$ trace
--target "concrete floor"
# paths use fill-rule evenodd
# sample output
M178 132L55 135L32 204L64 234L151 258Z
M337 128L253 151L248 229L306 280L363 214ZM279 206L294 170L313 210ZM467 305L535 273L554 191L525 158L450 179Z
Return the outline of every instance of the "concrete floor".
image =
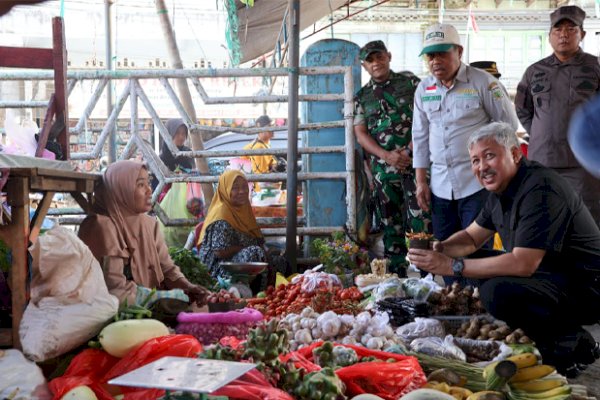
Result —
M570 379L568 383L575 384L585 385L588 389L588 393L589 397L593 397L600 398L600 360L597 360L594 364L590 365L580 376L575 379ZM600 341L600 324L595 325L586 327L594 337L598 341Z

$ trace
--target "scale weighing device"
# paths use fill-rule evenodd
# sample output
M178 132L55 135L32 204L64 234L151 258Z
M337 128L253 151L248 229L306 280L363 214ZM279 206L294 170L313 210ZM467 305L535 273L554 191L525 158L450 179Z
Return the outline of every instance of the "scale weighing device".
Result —
M207 394L215 391L255 368L256 364L216 360L168 356L164 357L121 376L110 380L108 384L140 388L163 389L169 391L177 391L199 393L201 399L208 399Z
M224 271L231 276L231 286L236 288L242 298L251 298L253 295L249 285L255 279L257 275L263 272L267 267L269 263L261 262L249 262L245 263L227 262L221 262L220 265L223 270Z

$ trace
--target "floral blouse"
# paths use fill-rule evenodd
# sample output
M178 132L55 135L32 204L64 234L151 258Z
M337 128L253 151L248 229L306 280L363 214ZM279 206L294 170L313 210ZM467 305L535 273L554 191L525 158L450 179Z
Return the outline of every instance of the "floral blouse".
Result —
M223 220L219 220L207 227L204 237L199 249L199 258L208 268L214 278L228 275L220 267L220 262L267 262L267 257L263 247L264 239L247 235L236 230L227 222ZM220 259L216 256L215 252L235 245L239 245L244 248L229 259Z

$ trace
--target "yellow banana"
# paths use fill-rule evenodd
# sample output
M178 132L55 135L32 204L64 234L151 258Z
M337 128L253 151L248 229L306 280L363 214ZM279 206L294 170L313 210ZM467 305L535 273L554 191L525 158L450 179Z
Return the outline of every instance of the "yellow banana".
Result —
M550 390L556 388L565 384L565 381L561 379L547 379L543 380L535 380L523 382L516 382L509 385L516 390L531 392L540 392Z
M530 399L548 399L560 396L566 396L571 394L571 387L567 385L562 385L552 389L540 392L534 392L518 391L520 390L513 391L517 396L521 396L526 397Z
M454 397L458 400L465 400L474 393L468 389L461 387L455 386L451 386L449 389L449 394Z
M517 372L510 380L511 383L516 382L524 382L541 378L545 376L550 374L555 371L554 367L547 365L542 364L530 367L523 368L518 370Z
M432 389L443 392L448 394L450 389L450 387L447 383L443 382L434 381L430 381L423 387L425 388Z
M481 391L472 394L465 400L502 400L506 399L506 398L503 393L495 391Z
M521 353L523 354L514 355L507 358L507 360L513 361L517 366L518 370L519 369L535 366L538 362L536 355L532 353Z

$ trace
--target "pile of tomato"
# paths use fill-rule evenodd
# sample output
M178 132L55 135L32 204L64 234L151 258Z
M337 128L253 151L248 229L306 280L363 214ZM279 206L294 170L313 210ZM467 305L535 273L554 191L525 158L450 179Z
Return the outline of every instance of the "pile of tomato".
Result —
M362 299L363 295L357 287L343 289L337 286L332 288L319 287L311 293L302 291L300 283L291 283L286 285L282 284L276 288L271 286L264 293L264 297L248 299L247 306L261 311L267 318L271 318L291 313L300 313L305 307L312 307L316 312L321 313L325 311L332 310L339 314L355 314L360 312L358 304Z

